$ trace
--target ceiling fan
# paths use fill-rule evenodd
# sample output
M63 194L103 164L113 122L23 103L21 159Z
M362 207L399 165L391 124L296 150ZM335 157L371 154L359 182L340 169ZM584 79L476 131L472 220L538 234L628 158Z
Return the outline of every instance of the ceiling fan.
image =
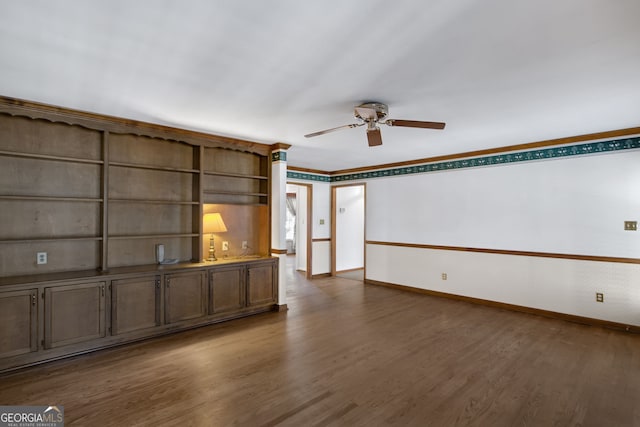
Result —
M388 111L388 105L377 102L367 102L355 107L354 114L359 121L355 123L324 130L304 135L307 138L313 137L343 129L349 128L353 128L367 125L367 137L369 146L377 146L382 145L381 131L378 125L383 124L390 126L436 129L444 129L446 123L440 122L419 121L411 120L387 119Z

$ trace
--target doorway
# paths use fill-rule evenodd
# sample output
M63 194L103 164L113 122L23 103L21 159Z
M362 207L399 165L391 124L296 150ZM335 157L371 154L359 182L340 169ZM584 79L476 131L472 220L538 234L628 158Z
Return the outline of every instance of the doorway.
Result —
M286 234L287 256L295 257L295 270L305 272L306 278L311 278L312 273L311 268L311 236L312 184L287 183L286 188Z
M365 226L366 184L352 184L332 187L332 237L331 241L332 275L357 280L364 280L365 274Z

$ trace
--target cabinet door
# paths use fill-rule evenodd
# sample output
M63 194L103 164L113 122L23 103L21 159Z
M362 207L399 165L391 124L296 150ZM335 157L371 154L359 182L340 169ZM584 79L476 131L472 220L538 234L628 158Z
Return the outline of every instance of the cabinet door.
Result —
M104 337L106 328L105 301L105 281L72 285L60 286L45 288L45 348L48 349L82 342Z
M0 292L0 358L15 356L37 351L38 349L37 336L37 289L19 290L18 291Z
M275 277L277 269L274 263L270 262L268 263L259 263L247 265L247 286L248 306L254 306L267 304L276 302L276 292L275 286L277 281Z
M137 278L118 280L111 281L111 311L112 315L111 320L111 333L115 335L151 328L160 325L160 280L159 276L150 276Z
M165 323L172 323L196 318L205 316L207 311L207 299L206 272L202 271L196 272L170 274L165 276Z
M234 312L245 307L245 285L244 281L245 275L245 266L233 266L231 267L222 267L209 270L210 300L210 313Z

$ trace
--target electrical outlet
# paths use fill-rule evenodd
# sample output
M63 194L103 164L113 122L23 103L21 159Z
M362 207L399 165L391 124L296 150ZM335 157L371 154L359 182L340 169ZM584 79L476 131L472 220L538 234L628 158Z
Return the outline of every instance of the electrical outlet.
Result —
M442 273L442 280L447 280L447 273Z
M47 252L38 252L37 255L37 263L38 265L42 265L47 264Z
M227 241L223 241L222 244L222 250L224 251L228 251L229 249L229 242Z
M629 231L637 231L637 221L624 221L624 230Z
M604 302L604 297L603 293L596 293L596 301L601 303Z
M248 247L248 242L246 241L242 241L242 245L241 248L243 249L247 249Z

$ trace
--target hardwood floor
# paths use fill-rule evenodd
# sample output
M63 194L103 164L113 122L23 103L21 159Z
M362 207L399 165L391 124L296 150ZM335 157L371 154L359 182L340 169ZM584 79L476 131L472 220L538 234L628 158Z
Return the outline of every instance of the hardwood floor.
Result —
M269 313L34 367L0 377L0 405L64 405L66 425L315 426L453 426L457 425L488 426L640 426L640 336L375 286L351 280L330 278L308 281L289 267L288 312Z

